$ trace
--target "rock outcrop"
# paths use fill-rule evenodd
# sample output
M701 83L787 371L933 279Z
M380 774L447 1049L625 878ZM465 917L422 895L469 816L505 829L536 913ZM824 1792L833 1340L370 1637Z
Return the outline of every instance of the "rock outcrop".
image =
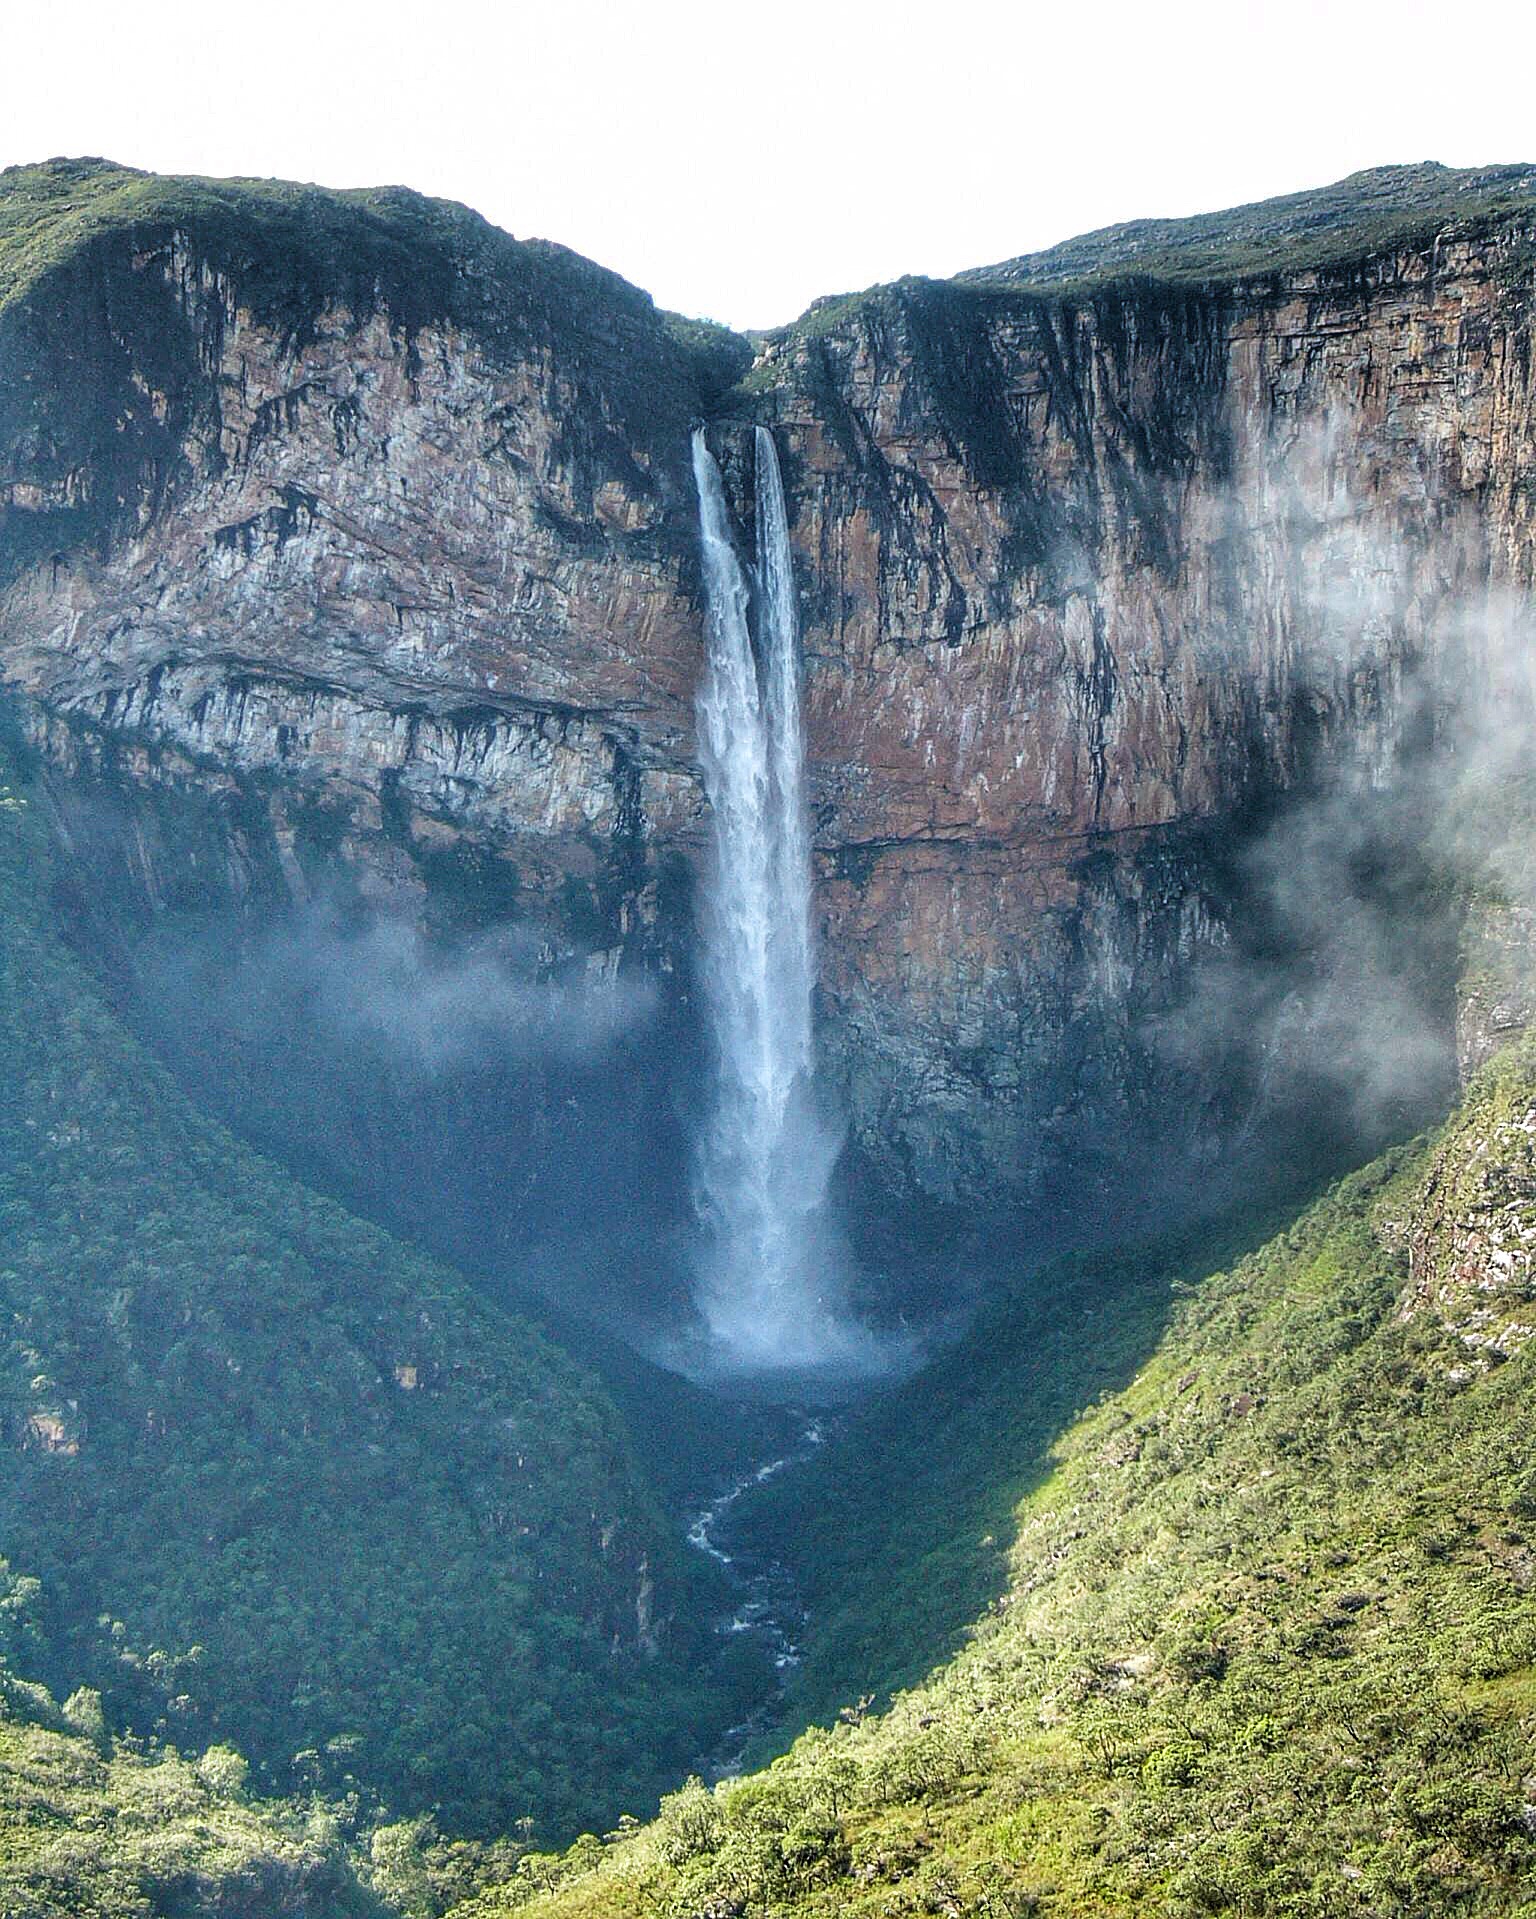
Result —
M76 238L0 307L0 662L29 734L55 770L62 810L108 783L129 817L110 854L145 898L301 899L344 867L371 901L430 917L447 878L476 875L476 908L534 915L551 950L658 968L686 1007L690 876L704 843L691 714L700 625L686 426L707 411L746 510L738 424L770 421L783 456L800 571L823 950L823 1025L860 1165L888 1188L951 1202L1105 1205L1128 1154L1164 1147L1158 1175L1204 1163L1259 1112L1296 991L1284 947L1290 854L1244 855L1284 802L1329 791L1386 792L1447 697L1500 672L1507 607L1530 587L1535 479L1529 321L1535 217L1528 194L1458 206L1384 249L1340 231L1330 264L1037 288L1016 268L975 284L910 282L814 308L723 398L717 362L622 282L554 248L523 245L409 195L341 199L30 171L9 192L142 196ZM1266 947L1274 989L1218 1018L1209 986L1246 940Z
M342 847L378 894L413 886L411 851L469 832L527 859L536 889L591 876L642 820L657 841L674 840L698 805L688 757L698 625L678 584L688 553L687 427L701 404L690 366L642 294L560 249L516 244L456 210L390 194L377 212L313 193L293 208L253 190L225 202L159 205L84 240L3 313L6 678L27 697L50 756L67 768L111 749L134 781L269 783L263 826L293 890L308 884L289 805L322 800L335 812ZM335 221L319 260L308 259L310 200ZM357 269L378 226L393 243L385 268Z

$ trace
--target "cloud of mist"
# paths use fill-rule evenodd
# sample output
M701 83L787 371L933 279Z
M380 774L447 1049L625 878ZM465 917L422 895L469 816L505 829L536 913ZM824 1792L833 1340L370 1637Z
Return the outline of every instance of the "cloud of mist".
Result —
M614 972L605 954L550 970L536 938L520 928L502 927L444 946L402 921L376 921L355 935L317 938L313 929L285 943L277 958L284 967L296 964L312 981L317 1018L340 1037L357 1034L430 1075L451 1071L488 1052L567 1059L600 1051L638 1028L654 1010L657 995L650 982Z
M535 931L506 925L444 941L401 919L376 918L355 924L331 906L319 905L230 953L222 947L179 947L162 958L162 968L185 968L183 987L239 1024L258 1026L280 1008L312 1027L323 1041L364 1048L395 1070L429 1082L481 1064L576 1064L641 1031L655 1011L658 996L651 980L616 971L608 954L555 961Z
M1445 985L1454 963L1456 909L1450 896L1436 891L1424 847L1412 830L1415 807L1400 815L1389 796L1378 792L1363 806L1355 795L1331 795L1298 803L1242 848L1233 865L1238 933L1199 966L1184 1002L1155 1029L1155 1044L1167 1064L1202 1072L1215 1057L1235 1061L1248 1080L1235 1146L1277 1118L1316 1114L1321 1128L1371 1141L1416 1123L1426 1103L1445 1094L1454 1068L1452 1005Z
M1151 1023L1151 1048L1167 1067L1207 1081L1217 1061L1233 1061L1244 1084L1238 1143L1283 1118L1372 1142L1423 1121L1455 1083L1456 981L1469 926L1492 894L1536 914L1536 781L1536 612L1528 595L1488 581L1467 541L1466 500L1444 500L1423 467L1394 472L1386 492L1350 422L1329 420L1296 430L1286 448L1270 447L1242 488L1205 508L1243 549L1245 570L1273 585L1267 609L1288 678L1289 717L1316 729L1316 751L1298 736L1297 784L1235 832L1228 851L1226 941L1200 959L1180 1004Z

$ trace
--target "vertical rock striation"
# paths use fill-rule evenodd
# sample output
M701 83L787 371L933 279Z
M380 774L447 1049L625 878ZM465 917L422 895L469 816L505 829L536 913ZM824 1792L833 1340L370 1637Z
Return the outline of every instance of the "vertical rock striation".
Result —
M1176 1106L1186 1148L1200 1149L1201 1090L1158 1043L1199 959L1230 942L1244 876L1229 869L1241 824L1326 783L1378 793L1395 779L1439 698L1488 683L1501 607L1530 588L1531 551L1530 224L1490 235L1218 288L1115 284L1074 296L908 282L801 326L776 348L764 397L787 449L805 574L819 584L806 611L810 736L824 876L831 1025L845 1051L862 1141L876 1159L958 1199L1002 1172L1034 1199L1083 1170L1083 1144Z
M1198 981L1273 911L1240 847L1301 794L1388 789L1448 697L1492 674L1486 612L1530 591L1533 499L1530 198L1386 243L1337 235L1331 262L1035 287L1017 263L969 283L909 282L818 307L768 344L722 409L718 368L625 283L554 248L523 245L413 195L311 196L140 182L132 214L81 232L0 308L0 667L68 808L109 783L130 820L110 852L142 897L301 898L343 870L373 902L431 917L450 878L476 874L475 909L532 915L555 948L659 967L686 998L690 881L705 842L691 707L702 651L687 431L708 410L742 516L751 509L745 425L771 420L782 451L801 600L823 978L821 1026L845 1084L858 1160L887 1187L963 1205L1003 1195L1033 1207L1113 1193L1127 1142L1162 1141L1170 1169L1203 1163L1252 1108L1287 992L1243 1013L1247 1085L1234 1092L1227 1038L1204 1043Z

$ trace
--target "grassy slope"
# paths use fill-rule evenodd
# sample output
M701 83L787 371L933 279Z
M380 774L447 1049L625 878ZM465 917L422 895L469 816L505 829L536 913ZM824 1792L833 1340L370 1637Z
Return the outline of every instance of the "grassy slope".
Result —
M265 1919L353 1919L385 1911L358 1879L325 1816L262 1806L246 1800L235 1756L218 1750L193 1763L168 1752L149 1757L114 1748L72 1729L44 1696L18 1703L14 1681L0 1710L0 1910L11 1919L147 1919L147 1915L248 1915Z
M1525 1338L1536 1322L1525 1244L1536 1232L1536 1049L1524 1044L1490 1068L1437 1142L1398 1153L1344 1182L1258 1251L1184 1292L1142 1369L1030 1458L993 1454L986 1433L961 1431L967 1479L1033 1482L1019 1506L1009 1589L959 1657L880 1718L807 1735L770 1770L712 1792L686 1787L638 1838L523 1867L517 1888L484 1897L475 1919L532 1901L549 1915L944 1914L1277 1913L1313 1916L1536 1912L1536 1484L1529 1443L1536 1388ZM1019 1346L995 1323L971 1358L978 1378L1030 1382L1030 1322L1018 1319ZM925 1418L920 1381L909 1403L914 1422ZM936 1456L953 1436L932 1430Z
M98 1693L79 1690L61 1706L43 1687L20 1676L38 1649L38 1581L16 1575L0 1559L0 1911L9 1919L191 1919L191 1914L270 1919L382 1919L381 1878L348 1849L334 1818L322 1808L263 1803L248 1796L245 1760L228 1748L215 1747L194 1758L109 1737ZM481 1848L469 1885L486 1883L501 1863Z
M960 1645L974 1619L1004 1590L1014 1511L1049 1469L1051 1443L1094 1399L1128 1385L1157 1346L1175 1300L1262 1241L1287 1215L1278 1201L1262 1224L1250 1218L1199 1222L1147 1248L1064 1257L990 1305L962 1343L924 1368L920 1386L900 1385L877 1398L802 1472L768 1486L744 1519L754 1549L796 1563L809 1613L803 1664L789 1686L785 1720L800 1725L832 1719L846 1702L869 1692L881 1704L893 1691L914 1685ZM1005 1353L1006 1365L978 1364L978 1354Z
M457 203L429 198L403 188L335 190L282 181L154 175L92 158L14 167L0 172L0 312L26 295L49 273L82 254L101 237L124 234L155 238L175 229L193 234L212 265L237 274L242 296L264 317L315 318L314 308L326 297L345 297L364 311L381 296L407 327L442 318L484 320L492 313L496 294L546 279L569 300L575 319L584 303L598 295L639 316L653 311L648 296L584 258L547 242L519 242Z
M692 1728L731 1708L687 1670L695 1645L668 1615L688 1610L696 1569L639 1479L623 1427L601 1391L534 1331L479 1302L445 1271L310 1193L191 1110L164 1072L126 1036L51 931L40 834L28 807L0 806L0 1048L8 1068L0 1118L0 1541L17 1569L43 1579L47 1654L33 1671L62 1692L85 1680L104 1690L112 1723L180 1742L233 1741L272 1786L360 1787L408 1810L440 1802L450 1822L507 1827L529 1812L554 1831L656 1790L693 1747ZM662 1651L652 1659L636 1644L641 1588L649 1589Z
M1536 168L1521 165L1463 169L1426 164L1372 168L1325 187L1188 218L1137 220L1076 237L1054 247L959 275L963 283L1006 283L1043 289L1134 274L1181 284L1349 265L1366 256L1421 244L1446 228L1470 230L1480 225L1536 214Z

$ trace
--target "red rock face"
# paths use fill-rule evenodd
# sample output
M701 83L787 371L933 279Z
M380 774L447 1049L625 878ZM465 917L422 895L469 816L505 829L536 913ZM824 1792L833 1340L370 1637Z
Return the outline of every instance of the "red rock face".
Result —
M1087 1016L1113 1035L1128 1005L1157 1002L1182 963L1223 936L1198 862L1175 874L1180 837L1332 769L1365 787L1386 782L1405 735L1422 717L1426 683L1453 689L1487 680L1506 603L1530 585L1532 457L1526 240L1516 236L1218 293L1109 292L1069 305L916 286L862 308L824 336L788 347L771 402L789 456L807 595L811 741L825 861L826 985L841 1024L890 1068L865 1075L948 1112L948 1129L906 1127L932 1150L931 1183L963 1193L976 1163L1033 1178L1037 1140L1069 1117L1077 1095L1039 1040L1043 1022ZM887 1107L875 1132L904 1124Z
M903 284L778 347L753 379L784 452L804 611L827 1041L863 1156L892 1181L949 1199L1045 1193L1094 1130L1134 1138L1170 1088L1142 1032L1232 931L1208 858L1212 831L1327 771L1380 785L1423 708L1423 678L1455 687L1486 673L1488 607L1530 587L1533 459L1525 235L1513 234L1218 291L1106 290L1064 302L1011 291ZM318 882L300 817L326 814L325 858L349 861L375 897L420 904L433 852L472 845L517 871L522 899L566 939L571 884L605 900L603 942L687 937L658 927L658 876L696 863L705 830L691 734L700 631L686 429L701 404L674 347L634 308L523 330L516 353L447 322L407 335L387 314L326 310L299 341L264 323L184 238L102 269L151 283L197 347L197 374L173 389L146 341L102 320L94 349L127 362L127 410L176 427L169 468L94 547L33 537L0 600L0 665L60 774L226 798L231 873L266 858L296 896ZM90 460L64 472L18 430L0 493L12 530L63 516L92 485ZM7 348L13 392L48 366L49 329L85 321L38 305ZM153 833L139 847L146 889L157 886Z

